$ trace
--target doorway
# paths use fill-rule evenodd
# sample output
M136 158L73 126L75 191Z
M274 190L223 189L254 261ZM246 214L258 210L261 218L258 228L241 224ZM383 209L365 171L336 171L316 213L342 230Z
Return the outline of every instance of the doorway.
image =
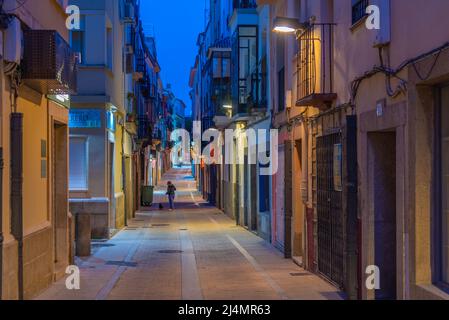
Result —
M249 186L248 184L249 180L248 173L249 175L248 166L248 148L245 148L244 155L244 164L241 166L243 175L243 208L243 214L244 218L243 225L245 228L249 229L249 223L250 219L249 215L251 214L249 207L248 209L248 205L250 202Z
M318 269L321 274L339 287L343 287L344 283L344 256L345 252L344 245L343 207L342 178L342 134L340 132L322 136L317 138L316 156L317 160L317 211L318 219L317 223L318 253Z
M52 203L53 237L55 273L55 278L58 278L64 274L65 268L69 263L71 254L71 246L69 243L68 205L68 128L66 124L54 123L53 128L53 133L51 149L52 161ZM46 146L42 145L42 156L46 156Z
M374 216L374 258L375 264L380 270L380 289L376 291L375 296L376 300L395 300L397 297L397 287L396 238L396 132L376 132L368 134L371 168L372 166L371 182Z

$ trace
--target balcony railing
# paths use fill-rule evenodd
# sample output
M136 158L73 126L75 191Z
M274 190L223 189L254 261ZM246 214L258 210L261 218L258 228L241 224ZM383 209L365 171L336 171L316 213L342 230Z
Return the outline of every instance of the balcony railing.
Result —
M334 24L312 24L298 37L299 45L299 51L297 59L297 106L312 106L320 108L328 108L338 96L333 91L333 34Z
M367 16L366 11L366 9L369 5L369 0L359 0L352 5L352 23L353 25L357 23L357 22L361 20L366 16Z
M257 8L257 1L255 0L234 0L233 3L234 10L235 9L248 9Z
M152 137L152 132L151 123L147 116L138 116L138 140L143 141L141 142L150 141Z
M62 94L76 94L77 88L77 61L76 56L66 41L61 36L58 32L51 30L26 30L23 35L24 39L24 49L23 70L22 77L29 86L40 93L53 95Z

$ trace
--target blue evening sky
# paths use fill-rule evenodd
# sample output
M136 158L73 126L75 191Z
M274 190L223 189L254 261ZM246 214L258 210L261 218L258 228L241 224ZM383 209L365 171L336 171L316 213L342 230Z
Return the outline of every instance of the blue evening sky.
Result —
M141 0L141 16L146 34L151 35L155 35L158 54L158 58L162 71L162 77L164 85L171 84L175 95L186 103L187 107L187 114L191 113L191 101L189 95L189 88L188 83L189 79L190 69L193 66L197 51L196 41L199 33L203 31L204 27L205 13L205 0Z

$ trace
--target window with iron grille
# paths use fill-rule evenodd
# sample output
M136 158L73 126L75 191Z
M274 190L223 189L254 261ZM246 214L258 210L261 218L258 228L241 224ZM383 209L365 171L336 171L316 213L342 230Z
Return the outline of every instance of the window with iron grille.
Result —
M369 5L370 0L352 0L352 23L353 25L357 23L363 19L367 16L366 9Z

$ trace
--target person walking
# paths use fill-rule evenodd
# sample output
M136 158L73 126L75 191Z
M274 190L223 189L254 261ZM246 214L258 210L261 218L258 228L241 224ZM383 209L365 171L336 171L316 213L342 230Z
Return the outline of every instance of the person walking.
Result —
M174 209L174 204L176 188L172 182L170 181L168 181L167 186L167 191L166 195L168 196L169 206L169 211L173 211Z

